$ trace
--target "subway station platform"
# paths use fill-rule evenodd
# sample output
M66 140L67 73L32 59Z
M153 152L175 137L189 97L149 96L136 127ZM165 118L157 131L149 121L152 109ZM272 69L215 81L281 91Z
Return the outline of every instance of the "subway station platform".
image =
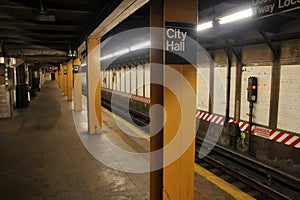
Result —
M72 113L72 102L68 101L54 81L49 81L45 83L37 97L30 102L30 107L16 110L12 120L0 120L0 199L114 199L149 199L150 188L149 173L128 173L117 170L107 166L107 162L116 163L121 166L124 159L119 161L117 157L106 158L106 164L101 163L94 157L89 152L82 142L82 136L88 140L101 140L101 134L91 135L77 132ZM217 177L207 174L199 174L196 169L195 176L195 199L235 199L237 195L242 199L247 199L247 195L239 191L233 187L225 191L214 184L212 180L217 180ZM127 150L141 152L148 151L149 145L146 140L140 139L133 140L116 128L109 112L103 110L103 132L117 145ZM130 129L130 125L120 119L124 126ZM108 154L113 154L113 152L108 152Z

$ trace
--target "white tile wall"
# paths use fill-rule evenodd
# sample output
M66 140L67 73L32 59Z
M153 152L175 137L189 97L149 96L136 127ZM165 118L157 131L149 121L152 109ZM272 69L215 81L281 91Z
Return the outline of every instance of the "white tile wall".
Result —
M209 68L203 68L201 67L197 69L197 100L196 105L198 110L209 111Z
M131 87L130 80L131 82L130 75L130 69L128 68L126 68L125 77L125 83L126 87L125 85L125 91L126 93L130 93L131 92L131 88L129 87Z
M123 68L121 68L121 91L124 92L125 92L125 69Z
M289 131L300 133L300 122L299 124L300 118L300 81L299 77L300 73L300 65L281 65L280 88L279 97L278 120L278 128Z
M109 89L113 89L113 71L111 68L109 71Z
M138 83L137 94L139 96L143 96L143 92L144 76L144 70L142 65L139 65L137 68L137 85Z
M121 73L120 69L117 69L116 74L116 80L115 81L116 87L115 87L117 91L120 91L121 87Z
M137 69L136 67L132 67L130 71L131 73L131 77L130 75L131 81L131 94L136 95L137 93Z
M146 98L150 98L150 64L146 64L145 67L145 96Z
M272 66L255 66L253 67L243 67L242 77L241 96L241 119L247 121L248 121L249 117L246 113L249 113L249 103L247 100L247 95L248 79L251 75L257 77L258 81L258 92L257 101L254 105L253 114L254 115L253 122L258 124L267 126L269 122L269 114L270 102L271 86Z
M214 112L215 114L224 115L226 111L226 100L227 80L227 68L223 67L218 67L216 68L215 69L215 78L214 83L215 81L214 93L214 97L215 101L214 106ZM236 67L232 67L231 70L231 80L230 85L231 83L230 90L230 117L234 117L235 101L235 95L236 71Z

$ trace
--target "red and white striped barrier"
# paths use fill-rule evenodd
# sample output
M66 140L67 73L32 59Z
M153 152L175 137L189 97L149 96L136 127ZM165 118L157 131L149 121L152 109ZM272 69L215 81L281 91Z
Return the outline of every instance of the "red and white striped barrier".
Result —
M261 137L278 142L297 148L300 148L300 137L290 134L279 131L269 129L257 126L253 126L252 129L252 134ZM221 116L201 111L197 111L196 116L196 118L198 118L202 120L214 123L221 125L223 125L225 120L224 116ZM228 121L234 123L238 124L241 131L246 132L250 129L248 123L236 121L236 120L231 119Z
M300 137L290 134L279 131L269 129L257 126L253 126L252 129L252 134L261 137L291 146L296 148L300 148ZM206 121L221 125L223 125L225 120L225 117L223 116L212 114L205 112L201 111L197 111L196 116L196 118ZM118 95L128 98L134 99L134 100L146 103L146 104L150 104L150 99L118 91L105 88L102 88L102 90ZM248 131L249 127L248 123L236 121L236 120L231 119L228 121L234 123L238 124L241 131L246 132Z
M297 136L282 132L273 130L270 130L270 134L269 139L274 140L272 141L280 142L293 147L300 148L300 137L298 136Z
M114 94L131 99L142 102L148 104L150 104L150 100L149 98L145 98L140 96L134 95L127 93L122 92L115 90L113 90L105 88L101 88L101 90L112 93L113 94Z
M196 116L196 118L198 118L202 120L215 123L221 125L225 124L224 123L225 118L222 116L220 116L204 112L200 111L197 111Z

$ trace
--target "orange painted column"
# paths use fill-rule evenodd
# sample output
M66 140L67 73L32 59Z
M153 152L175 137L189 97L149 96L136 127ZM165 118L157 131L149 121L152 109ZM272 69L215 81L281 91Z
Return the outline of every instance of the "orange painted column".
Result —
M55 80L57 84L58 86L59 84L59 72L57 70L55 73Z
M87 40L87 51L88 55L87 64L87 97L88 105L87 103L88 113L88 130L90 134L102 133L102 127L101 104L101 98L100 87L101 89L100 80L100 38L93 37L89 37Z
M165 199L194 199L194 169L196 122L195 116L196 110L196 80L197 72L194 66L196 63L196 41L193 43L189 43L188 38L195 38L197 34L196 29L198 14L198 0L188 0L184 1L178 0L165 0L162 2L158 0L150 0L150 6L156 6L160 4L163 9L151 9L151 27L157 21L164 29L164 36L161 40L165 50L156 53L151 50L150 60L153 62L163 60L163 70L159 74L163 73L163 81L164 85L163 89L155 87L151 87L151 104L153 105L152 100L158 101L162 101L165 111L162 118L165 122L163 129L163 133L160 137L154 136L151 142L155 142L162 143L163 151L163 156L162 185L157 184L160 188L155 188L156 183L151 181L150 200ZM189 57L189 61L180 59L180 56L175 56L169 52L176 53ZM151 33L151 45L157 43L158 37ZM157 74L152 74L156 71L151 69L151 76L160 76ZM160 116L151 115L151 120L154 118L161 118ZM162 96L161 100L157 100L159 96ZM161 181L157 177L156 181Z
M59 71L59 81L60 85L59 85L62 90L63 90L63 68L61 67Z
M71 59L67 64L67 99L68 101L72 101L72 97L73 81L73 62Z
M79 71L79 72L75 74L74 79L74 110L77 111L81 111L82 109L82 74L80 70ZM80 65L80 60L79 58L74 61L74 65Z
M66 64L64 64L63 69L63 76L64 88L63 86L64 95L67 96L67 83L68 85L67 80L67 68Z

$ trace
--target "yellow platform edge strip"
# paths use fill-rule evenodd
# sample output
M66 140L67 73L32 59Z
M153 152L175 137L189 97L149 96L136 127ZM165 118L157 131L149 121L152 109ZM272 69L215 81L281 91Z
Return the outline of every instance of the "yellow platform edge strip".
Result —
M119 121L125 126L131 130L136 133L141 137L148 141L149 143L150 141L150 136L145 133L123 119L115 114L114 114L108 110L106 108L102 107L102 111L114 119L114 120L118 120Z
M245 193L236 187L220 178L215 175L204 168L196 164L195 165L195 170L198 174L202 176L206 179L226 192L236 199L241 200L254 200L255 198Z
M196 164L195 165L195 172L224 191L230 195L234 198L238 200L254 200L255 198L245 193L236 187L220 178L215 175L202 167ZM150 142L150 137L142 131L127 122L127 121L112 113L106 109L102 107L102 111L114 118L114 119L119 121L128 128L135 132L136 133L149 142Z

